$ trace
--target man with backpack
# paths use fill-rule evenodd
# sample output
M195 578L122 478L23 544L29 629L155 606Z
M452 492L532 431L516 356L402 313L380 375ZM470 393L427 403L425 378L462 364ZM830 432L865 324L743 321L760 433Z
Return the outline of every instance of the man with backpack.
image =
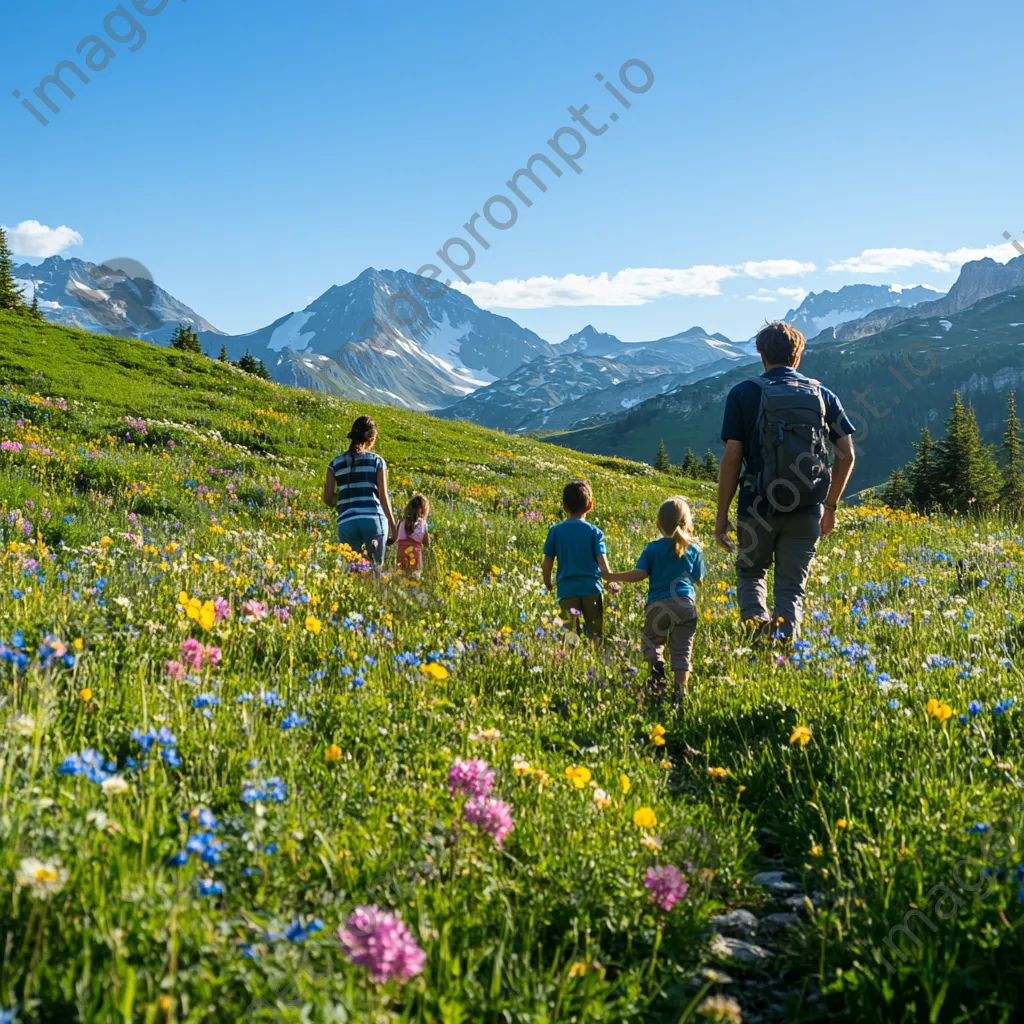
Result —
M855 429L835 394L797 371L805 345L804 335L788 323L768 323L755 338L765 372L760 377L736 384L727 396L722 432L725 450L720 466L715 538L724 549L731 552L729 509L739 486L737 525L737 592L741 619L766 634L791 640L799 628L809 568L819 537L827 536L835 524L835 513L855 463L851 436ZM774 613L768 613L766 574L774 562ZM830 462L828 440L834 449L834 464Z

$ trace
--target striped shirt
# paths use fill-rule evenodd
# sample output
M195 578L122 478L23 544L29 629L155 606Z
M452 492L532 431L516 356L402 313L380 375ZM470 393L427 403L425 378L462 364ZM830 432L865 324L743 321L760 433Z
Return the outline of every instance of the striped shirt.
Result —
M345 452L335 458L329 466L334 475L336 487L336 505L339 524L362 519L386 520L377 485L378 471L385 467L384 459L370 451L355 453Z

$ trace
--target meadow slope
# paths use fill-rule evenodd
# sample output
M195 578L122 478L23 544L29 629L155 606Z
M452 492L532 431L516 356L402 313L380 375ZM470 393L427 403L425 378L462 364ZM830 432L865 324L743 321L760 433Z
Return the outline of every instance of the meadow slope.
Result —
M431 495L436 547L421 580L366 574L338 544L318 495L326 462L342 448L356 404L262 382L205 358L0 316L0 1007L39 1021L691 1021L734 1012L717 997L737 999L746 1021L1012 1021L1022 991L1021 678L1023 543L1013 526L923 519L870 507L846 510L815 563L804 638L793 651L751 651L739 630L728 566L709 545L693 696L677 711L648 698L637 640L643 591L629 588L613 601L606 647L574 644L539 582L540 546L568 478L590 479L614 568L628 568L652 533L658 500L681 490L694 504L701 541L710 540L713 488L648 468L388 408L374 409L397 505L417 488ZM487 789L483 768L448 774L457 758L486 760L502 813L452 789ZM401 963L365 947L367 934L398 936L407 925ZM339 941L336 932L360 905L371 915ZM412 976L378 984L367 968L384 965ZM656 904L658 868L669 871L671 897Z

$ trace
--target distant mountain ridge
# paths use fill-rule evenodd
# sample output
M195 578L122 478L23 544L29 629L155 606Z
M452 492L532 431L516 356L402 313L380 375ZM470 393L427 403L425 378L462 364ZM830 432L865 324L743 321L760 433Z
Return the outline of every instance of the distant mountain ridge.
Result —
M883 308L907 307L941 297L943 293L923 286L902 289L887 285L854 284L845 286L836 291L810 292L796 309L790 309L782 319L799 329L808 340L816 339L828 328L863 318L874 311Z
M160 344L167 344L179 322L188 321L199 331L218 336L222 333L192 309L149 280L142 278L131 278L122 270L75 259L52 256L35 265L26 263L13 267L13 275L28 302L36 297L46 319L54 323L122 337L134 337Z

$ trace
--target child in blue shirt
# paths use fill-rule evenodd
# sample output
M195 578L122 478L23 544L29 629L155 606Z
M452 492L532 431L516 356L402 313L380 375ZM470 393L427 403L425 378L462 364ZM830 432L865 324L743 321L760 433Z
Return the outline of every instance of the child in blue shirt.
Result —
M697 614L695 585L705 576L706 571L700 547L694 542L692 513L684 497L672 497L664 501L658 510L657 523L661 537L645 546L633 571L609 574L607 580L620 583L638 582L647 579L649 583L642 647L645 658L652 670L652 680L659 685L665 676L664 646L668 641L677 699L682 700L692 671L692 653L698 618Z
M609 578L611 574L606 555L607 549L602 531L585 520L594 505L590 486L581 480L566 484L561 501L567 518L551 527L544 544L543 577L547 590L552 591L552 568L557 561L557 595L561 610L576 620L577 631L581 616L587 633L596 641L601 638L603 631L602 577Z

